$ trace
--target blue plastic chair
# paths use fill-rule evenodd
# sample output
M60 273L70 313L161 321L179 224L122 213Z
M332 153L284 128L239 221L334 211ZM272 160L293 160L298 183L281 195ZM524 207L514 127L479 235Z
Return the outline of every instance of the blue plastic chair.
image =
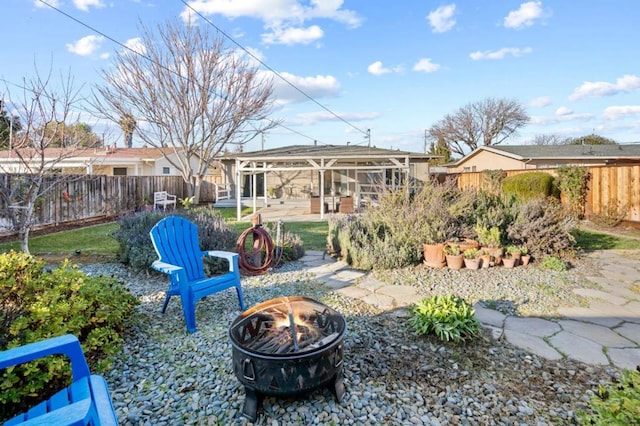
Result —
M22 424L41 425L118 425L107 384L103 377L91 374L78 339L72 335L65 335L6 350L0 353L0 370L51 355L65 355L70 359L72 371L72 384L29 410L4 423L5 426Z
M159 221L150 232L151 238L159 259L152 263L152 268L169 276L170 283L162 309L164 315L171 296L179 295L181 299L187 330L192 333L196 330L195 306L197 301L211 294L235 287L241 310L245 310L239 272L238 254L225 251L201 251L196 224L178 216L169 216ZM206 277L202 257L206 255L226 259L229 264L229 273L212 277Z

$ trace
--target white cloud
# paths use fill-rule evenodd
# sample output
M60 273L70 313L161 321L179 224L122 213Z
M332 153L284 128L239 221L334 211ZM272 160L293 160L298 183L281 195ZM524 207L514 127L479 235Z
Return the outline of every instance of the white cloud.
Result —
M505 56L510 55L515 57L519 57L525 54L531 53L534 50L530 47L526 47L524 48L503 48L496 51L478 51L470 53L470 58L474 60L494 60L503 59Z
M446 6L442 6L431 12L430 12L426 18L429 22L431 26L434 33L442 33L448 31L454 27L456 23L455 19L453 17L455 13L456 8L456 4L451 4Z
M336 97L339 93L340 85L337 79L330 75L323 76L321 75L309 77L301 77L285 72L280 73L285 79L311 97L316 99L323 97ZM273 80L274 88L274 95L279 104L286 104L306 101L308 98L292 87L280 78Z
M392 71L392 70L384 67L381 61L376 61L368 66L368 72L374 75L378 76L393 72Z
M551 125L559 123L564 123L574 121L588 121L594 119L594 114L588 113L575 113L567 109L562 109L562 107L557 110L555 115L551 116L531 116L529 124L534 125Z
M542 1L530 1L532 2L522 3L519 9L509 12L507 16L504 19L504 27L518 29L525 27L532 26L535 20L540 18L543 16Z
M89 8L92 7L100 8L105 7L105 4L101 1L103 0L73 0L73 3L77 9L84 11L89 11Z
M141 42L143 41L139 38L132 38L134 39L130 39L125 42L125 46L135 52L143 55L146 54L146 46Z
M556 111L556 116L569 116L573 114L573 111L570 109L564 106L560 106Z
M93 35L89 35L82 38L73 43L66 44L66 47L69 52L74 53L81 56L88 56L93 54L99 49L104 37L100 36Z
M390 73L401 73L404 71L402 66L399 65L393 68L389 68L385 67L381 61L376 61L368 66L367 71L374 75L378 76Z
M570 100L574 101L585 98L592 97L599 97L615 95L615 94L629 92L635 90L640 89L640 77L632 75L625 75L617 79L615 83L603 82L604 81L594 82L584 82L580 87L576 88L569 98Z
M627 106L611 106L606 108L603 113L603 117L608 120L612 120L621 119L630 116L640 116L640 105L629 105Z
M530 101L529 105L533 107L544 107L549 105L553 102L552 101L551 97L538 97Z
M296 28L292 27L286 28L274 28L272 32L263 34L262 39L265 44L283 44L287 45L300 44L308 44L322 38L324 34L322 29L318 25L313 25L306 28Z
M294 34L305 22L315 19L327 19L342 23L351 28L355 28L361 25L362 19L356 12L342 8L344 0L312 0L308 1L296 0L244 0L240 1L218 0L197 0L189 2L190 8L186 7L180 15L185 22L194 22L197 17L191 8L206 16L218 14L231 19L242 17L248 17L261 20L268 32L264 37L266 42L280 40L279 33L286 34L292 29ZM316 37L319 33L321 38L323 34L318 32L319 27L314 25L310 35L308 27L305 34L294 35L289 39L291 44L297 42L311 42L307 39L311 36Z
M421 58L413 67L413 71L424 72L429 73L438 71L441 67L439 64L436 64L432 62L430 58Z

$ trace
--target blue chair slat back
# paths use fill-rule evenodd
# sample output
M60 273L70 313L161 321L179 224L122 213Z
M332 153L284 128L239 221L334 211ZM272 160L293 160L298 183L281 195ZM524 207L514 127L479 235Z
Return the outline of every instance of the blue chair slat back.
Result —
M0 352L0 369L39 359L51 355L64 355L68 357L71 363L72 375L72 384L56 393L52 397L8 421L4 425L84 425L109 426L118 424L117 418L111 400L107 384L101 376L91 375L79 341L74 335L64 335Z
M152 240L161 261L174 265L183 267L189 281L195 281L204 278L204 269L197 229L196 225L181 217L175 216L170 216L160 221L151 231Z

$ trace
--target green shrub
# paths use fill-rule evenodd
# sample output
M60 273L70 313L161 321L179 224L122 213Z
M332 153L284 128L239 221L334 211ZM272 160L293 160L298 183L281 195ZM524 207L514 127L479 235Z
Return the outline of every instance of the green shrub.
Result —
M637 370L624 370L622 378L619 382L600 387L590 398L590 406L593 413L589 414L584 411L578 412L578 418L581 424L586 425L616 425L623 426L640 424L640 372Z
M568 269L567 263L563 260L555 256L546 256L541 260L539 267L542 269L557 271L564 271Z
M479 332L479 323L474 316L474 309L466 302L463 299L453 296L436 295L431 297L420 300L412 309L412 315L409 319L409 323L418 334L435 334L441 341L448 341L459 342L471 337L475 337Z
M520 201L527 201L536 198L544 198L552 196L558 196L557 191L554 186L554 177L548 173L538 172L530 172L516 175L505 178L502 182L502 189L507 198L512 197Z
M124 287L113 278L102 276L90 277L65 261L59 268L49 271L45 270L45 262L28 255L11 251L0 255L0 351L68 333L79 337L88 362L98 371L109 366L110 357L119 350L125 326L138 302ZM44 398L51 395L51 388L68 380L70 369L62 357L48 357L19 367L4 370L0 376L0 417L7 417Z
M126 216L119 220L120 227L113 235L119 244L118 260L137 271L148 269L153 261L158 258L149 235L150 230L154 225L169 214L154 212L142 212L134 215ZM198 228L198 234L202 250L232 250L235 245L237 238L236 232L230 228L217 210L203 207L193 209L172 211L170 214L184 217L193 222ZM224 266L217 267L214 259L206 262L212 274L219 269L223 270Z
M569 213L574 219L581 219L584 215L588 187L588 183L590 179L590 174L587 168L578 166L564 166L557 169L558 176L557 179L557 184L566 205Z
M547 199L534 199L522 205L514 205L514 212L515 220L507 227L507 236L511 244L526 246L531 254L536 258L542 258L547 255L569 258L575 254L575 239L571 233L575 226L575 221L570 217L566 216L560 203L549 198Z

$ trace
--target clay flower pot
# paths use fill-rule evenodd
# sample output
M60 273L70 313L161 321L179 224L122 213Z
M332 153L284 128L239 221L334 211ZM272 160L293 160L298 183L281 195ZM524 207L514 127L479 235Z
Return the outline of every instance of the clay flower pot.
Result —
M505 257L503 258L502 259L502 263L505 268L511 268L515 267L517 263L517 259L514 257Z
M446 255L446 260L447 266L451 269L457 270L461 269L464 265L464 257L461 253L460 255Z
M482 262L482 258L464 258L464 262L465 268L472 270L476 270L480 268Z
M423 251L424 263L428 266L436 268L443 268L446 264L446 260L444 250L444 244L423 244Z
M520 261L523 266L527 266L530 263L531 255L527 255L529 254L525 255L522 255L520 259Z

